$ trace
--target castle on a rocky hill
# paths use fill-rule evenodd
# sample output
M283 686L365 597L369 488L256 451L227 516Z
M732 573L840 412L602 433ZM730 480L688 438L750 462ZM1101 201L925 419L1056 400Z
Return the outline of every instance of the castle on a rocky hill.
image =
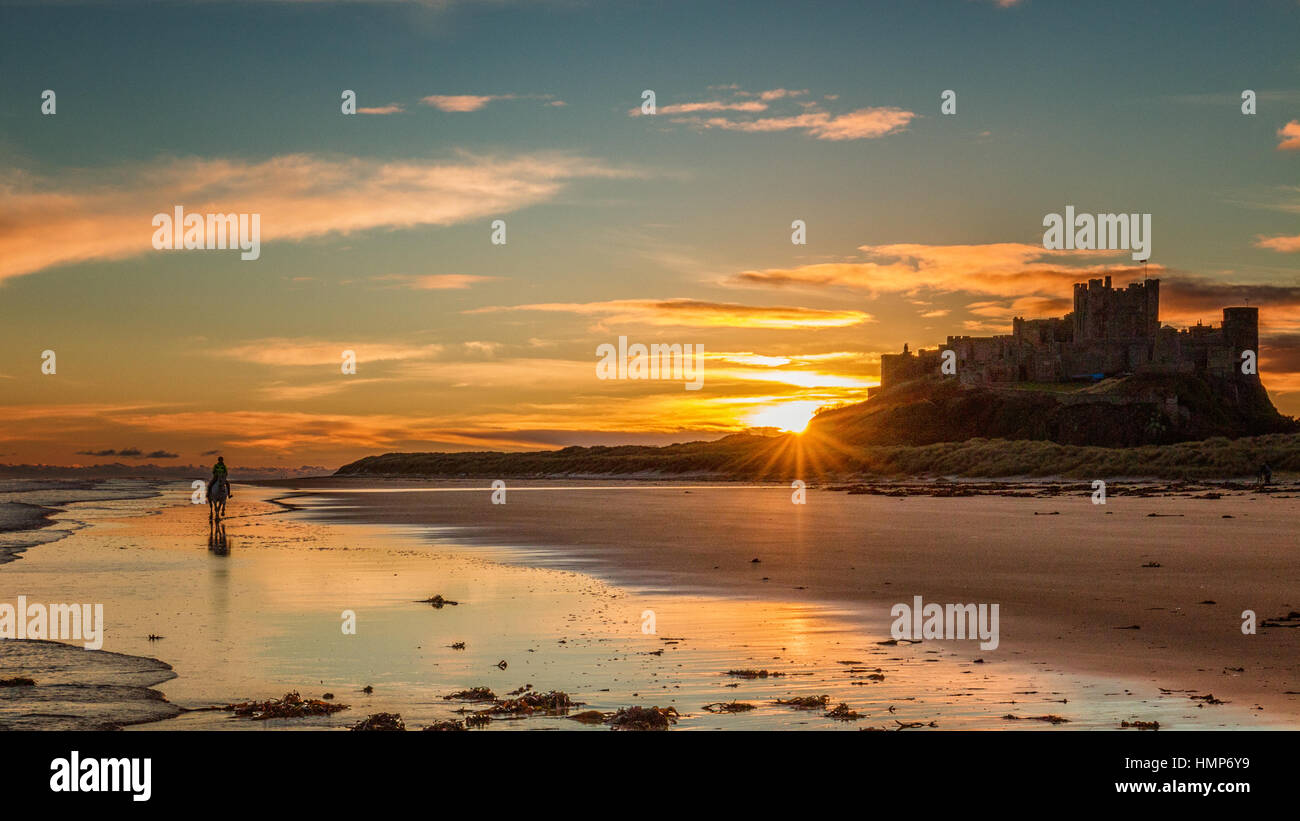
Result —
M1254 366L1242 371L1245 358L1255 363L1258 353L1258 307L1224 307L1221 327L1196 325L1182 330L1159 324L1159 279L1150 279L1115 290L1109 277L1074 284L1074 310L1063 317L1037 320L1014 319L1012 334L988 337L949 336L944 347L910 352L905 344L902 354L884 354L881 359L881 390L920 376L940 374L945 350L955 353L955 377L964 384L981 385L1021 382L1062 382L1140 373L1199 374L1258 381Z

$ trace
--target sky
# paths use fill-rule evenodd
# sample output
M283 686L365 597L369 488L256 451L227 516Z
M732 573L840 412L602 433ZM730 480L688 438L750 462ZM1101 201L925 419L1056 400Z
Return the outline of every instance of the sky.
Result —
M1060 316L1071 309L1071 283L1109 274L1122 284L1145 274L1127 251L1045 251L1043 216L1064 211L1152 214L1152 251L1145 275L1159 278L1165 324L1219 323L1225 305L1261 308L1260 376L1282 412L1300 413L1300 1L1135 3L966 0L830 3L450 0L446 2L0 2L0 464L203 463L220 451L231 464L334 467L372 453L688 441L766 425L796 430L817 407L861 401L879 380L879 354L941 343L948 335L1009 333L1012 317ZM259 215L261 251L155 249L153 217L183 212ZM704 381L599 379L598 348L627 343L703 345ZM1242 113L1244 89L1255 92L1256 113ZM356 113L343 113L345 90L356 92ZM792 243L794 220L804 222L806 243ZM955 92L955 114L941 110L945 90ZM643 112L644 91L654 91L655 113Z

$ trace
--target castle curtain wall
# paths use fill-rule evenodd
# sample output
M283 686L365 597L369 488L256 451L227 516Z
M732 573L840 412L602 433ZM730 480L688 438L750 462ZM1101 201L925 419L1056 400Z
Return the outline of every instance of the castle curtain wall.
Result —
M1241 351L1258 351L1258 308L1249 307L1225 307L1222 327L1197 325L1183 330L1159 326L1159 280L1151 279L1116 290L1108 277L1074 285L1074 311L1061 318L1033 320L1014 318L1012 334L992 337L949 336L945 348L881 355L881 389L925 375L940 375L941 350L953 350L957 357L957 377L963 384L990 384L1014 382L1049 382L1133 373L1202 373L1256 380L1259 376L1240 373Z

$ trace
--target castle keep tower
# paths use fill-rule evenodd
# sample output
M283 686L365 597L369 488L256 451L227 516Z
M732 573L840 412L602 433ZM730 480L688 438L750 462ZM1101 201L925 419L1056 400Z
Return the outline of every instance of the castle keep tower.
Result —
M1154 338L1159 328L1159 279L1153 279L1131 284L1122 290L1113 290L1110 275L1103 278L1074 284L1074 341L1082 343L1098 341L1126 341Z
M1255 352L1257 358L1259 353L1258 324L1258 307L1229 307L1223 309L1223 318L1222 331L1229 358L1236 366L1234 370L1235 374L1242 375L1240 369L1241 353L1247 350Z

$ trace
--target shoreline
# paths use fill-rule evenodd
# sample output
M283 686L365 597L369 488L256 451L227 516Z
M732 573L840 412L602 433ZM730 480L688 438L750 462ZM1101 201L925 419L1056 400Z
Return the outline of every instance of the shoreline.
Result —
M53 731L103 731L156 722L173 717L183 712L183 708L171 703L154 687L177 677L171 665L156 658L89 649L57 641L30 639L0 639L0 678L18 675L34 680L35 685L0 686L0 731L46 730Z
M0 566L16 561L28 549L60 540L84 526L83 522L72 520L61 522L54 517L67 512L69 506L85 502L138 499L146 499L158 495L159 482L153 480L93 479L22 479L0 479ZM131 484L133 489L117 489L105 486L115 484ZM67 529L57 528L66 523Z
M64 511L60 508L49 507L21 502L0 502L0 534L18 534L31 533L54 525L52 517L56 514ZM39 539L26 540L18 536L9 536L11 544L0 544L0 565L15 561L24 550L42 543Z

